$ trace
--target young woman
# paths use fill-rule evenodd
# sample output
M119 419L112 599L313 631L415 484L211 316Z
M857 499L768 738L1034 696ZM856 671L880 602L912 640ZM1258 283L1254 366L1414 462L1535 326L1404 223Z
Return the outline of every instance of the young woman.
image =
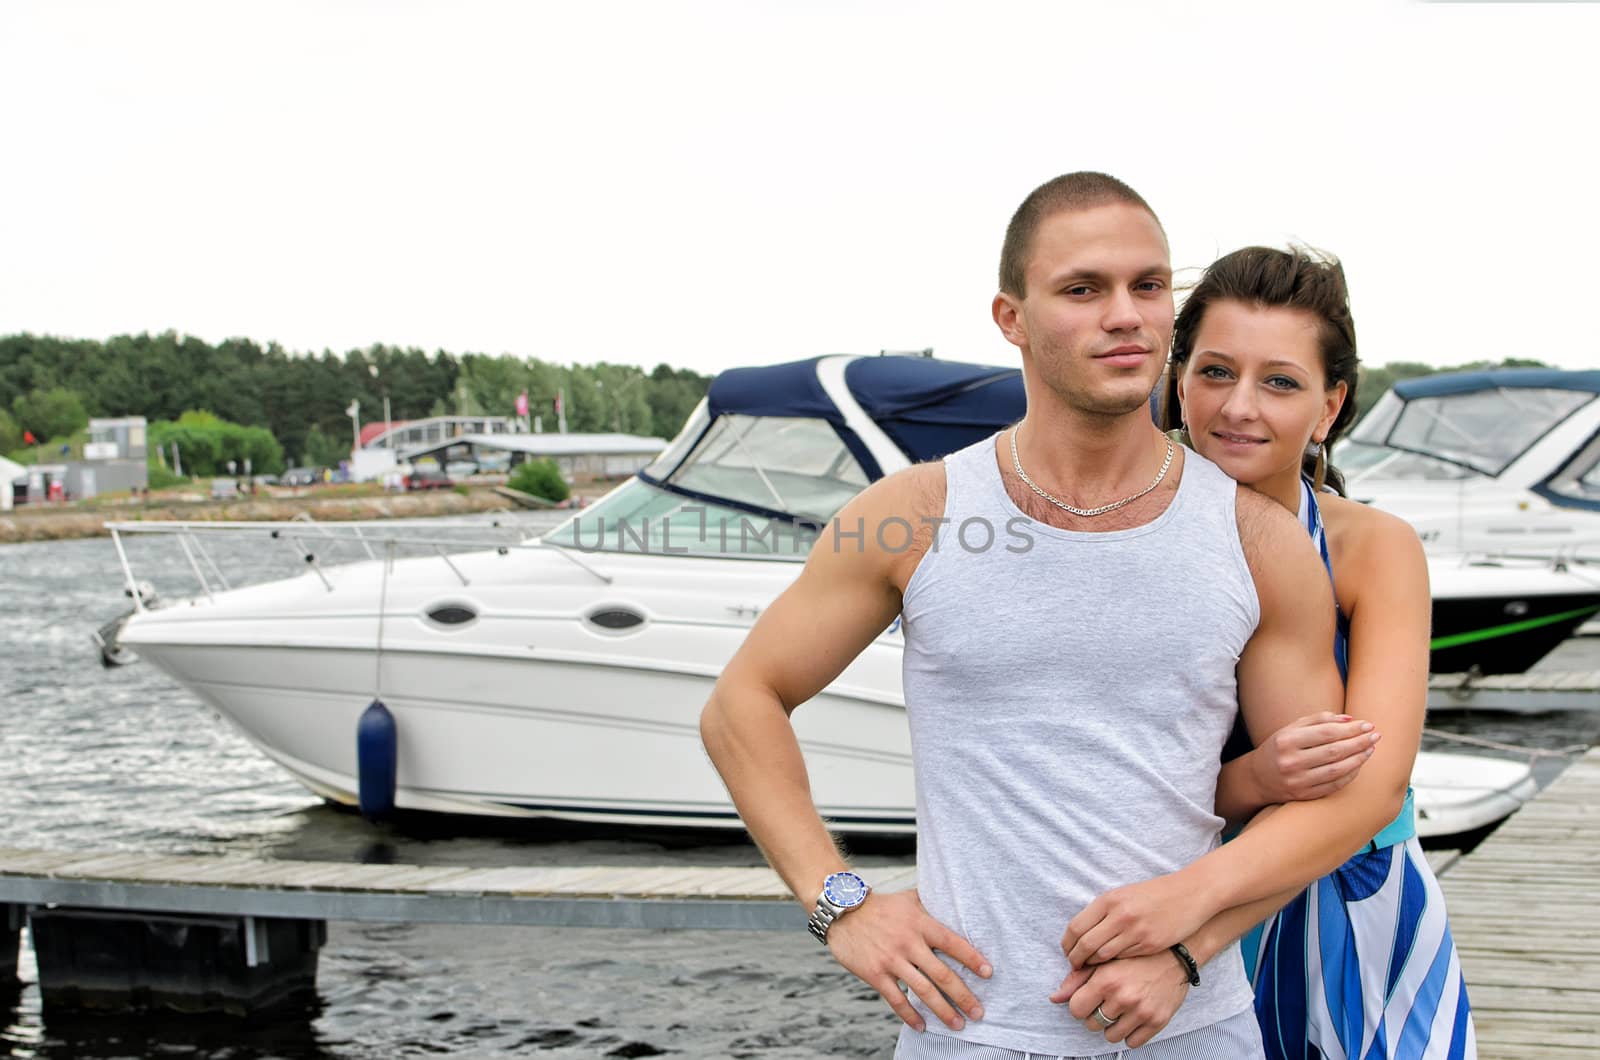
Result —
M1408 777L1420 739L1426 696L1429 590L1420 545L1409 525L1343 497L1340 477L1327 464L1327 451L1353 417L1357 369L1355 338L1342 267L1319 253L1250 247L1222 257L1207 270L1177 318L1165 415L1195 449L1236 479L1294 511L1319 547L1333 583L1339 616L1333 650L1346 677L1348 711L1383 718L1385 755L1376 760L1379 732L1350 716L1306 718L1273 734L1235 734L1219 785L1217 813L1234 822L1282 801L1319 798L1341 789L1369 768ZM1076 968L1187 943L1203 961L1262 919L1242 945L1269 1059L1340 1057L1387 1060L1476 1057L1475 1035L1461 971L1439 888L1417 842L1409 793L1399 817L1346 862L1308 887L1228 909L1210 907L1200 878L1205 861L1227 857L1227 846L1177 874L1109 892L1073 920L1063 941ZM1094 982L1087 969L1062 990ZM1228 866L1233 873L1258 871L1236 858ZM1155 911L1175 904L1189 907L1178 915ZM1206 923L1191 936L1178 924Z

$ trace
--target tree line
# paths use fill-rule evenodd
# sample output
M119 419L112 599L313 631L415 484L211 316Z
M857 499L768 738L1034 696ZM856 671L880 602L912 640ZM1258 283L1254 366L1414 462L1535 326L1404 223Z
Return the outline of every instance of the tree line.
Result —
M552 402L561 391L570 432L615 432L672 438L709 386L710 377L662 364L648 372L627 364L566 365L509 355L460 354L378 344L345 352L293 353L279 345L235 338L213 345L195 337L167 333L116 336L106 340L57 338L26 333L0 336L0 454L19 448L25 431L41 442L69 436L93 417L141 415L152 421L178 421L184 413L201 409L227 422L268 430L290 457L348 455L353 430L345 408L357 400L362 424L382 420L386 396L392 420L405 420L445 414L514 415L517 396L526 390L532 416L541 416L546 432L557 428Z
M648 372L626 364L566 365L509 355L461 354L379 344L342 353L295 354L278 345L234 338L215 345L171 332L119 336L102 341L19 334L0 336L0 455L20 449L26 433L40 443L69 438L92 417L142 415L152 422L152 442L196 431L225 440L195 444L224 461L239 446L258 453L266 443L257 435L231 434L213 420L266 431L282 450L262 471L281 461L330 465L349 454L353 430L345 409L355 399L363 424L382 419L385 395L394 421L446 414L513 415L518 394L527 392L531 414L542 418L545 431L558 429L552 402L562 392L569 431L614 432L672 438L706 391L711 377L662 364ZM1543 366L1539 361L1511 359L1441 368L1408 361L1362 368L1357 410L1363 414L1398 379L1464 369ZM213 419L182 422L184 414L202 410Z

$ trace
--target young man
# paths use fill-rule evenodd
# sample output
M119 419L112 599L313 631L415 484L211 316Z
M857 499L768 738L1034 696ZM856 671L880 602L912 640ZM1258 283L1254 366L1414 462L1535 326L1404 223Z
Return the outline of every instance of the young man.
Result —
M1029 409L1018 427L936 463L917 466L876 483L848 504L816 546L800 578L765 612L723 674L702 716L703 739L747 826L839 962L877 990L904 1021L899 1056L1099 1056L1111 1041L1138 1047L1166 1026L1161 1042L1142 1054L1177 1059L1262 1055L1244 969L1231 944L1197 976L1179 952L1113 961L1076 988L1069 1012L1062 935L1068 921L1104 891L1173 872L1215 848L1220 821L1212 814L1220 750L1237 708L1255 733L1267 733L1306 712L1342 708L1342 688L1332 659L1333 607L1328 580L1304 530L1281 507L1236 486L1209 462L1171 446L1152 424L1146 403L1164 364L1173 325L1170 256L1162 226L1137 193L1107 176L1079 172L1046 183L1022 203L1007 232L993 316L1021 356ZM906 701L918 787L918 891L866 896L814 809L789 714L833 680L898 614L904 618ZM1292 865L1230 892L1228 905L1243 905L1315 877ZM919 527L912 549L889 552L874 529L889 519ZM1253 850L1288 834L1269 820ZM1023 521L1030 546L1003 532Z

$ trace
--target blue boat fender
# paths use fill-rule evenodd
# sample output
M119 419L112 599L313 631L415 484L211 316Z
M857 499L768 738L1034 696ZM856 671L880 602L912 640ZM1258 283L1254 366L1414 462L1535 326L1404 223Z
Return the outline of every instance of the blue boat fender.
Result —
M379 820L393 813L396 798L398 733L395 718L381 700L374 699L360 717L357 728L358 800L361 813L369 820Z

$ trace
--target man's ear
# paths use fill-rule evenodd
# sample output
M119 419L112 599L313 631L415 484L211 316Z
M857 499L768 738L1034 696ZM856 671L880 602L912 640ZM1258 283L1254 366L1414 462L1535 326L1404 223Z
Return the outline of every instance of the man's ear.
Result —
M1008 342L1020 348L1027 348L1027 332L1023 316L1020 310L1020 300L1002 290L994 296L991 309L993 319Z

